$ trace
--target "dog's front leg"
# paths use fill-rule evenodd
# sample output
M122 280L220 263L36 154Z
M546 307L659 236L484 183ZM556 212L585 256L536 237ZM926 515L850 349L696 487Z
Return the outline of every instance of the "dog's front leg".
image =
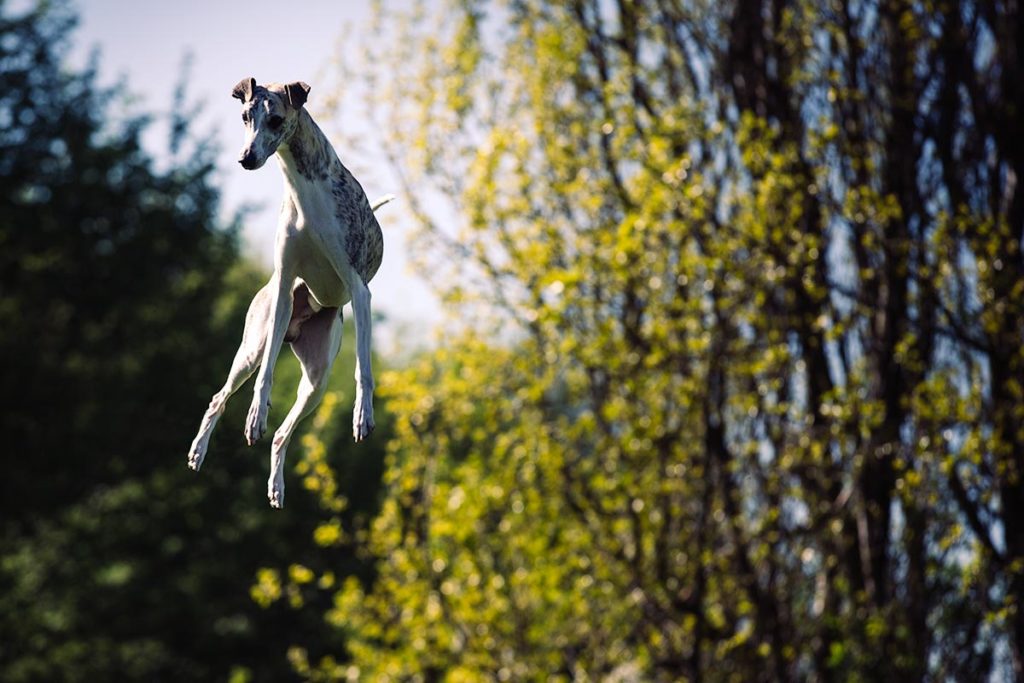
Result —
M268 288L272 293L272 317L267 330L267 338L261 365L254 388L254 397L248 415L245 428L245 439L250 446L256 443L266 432L273 372L287 329L292 310L292 290L295 277L289 272L285 272L280 268L276 268Z
M252 375L263 356L267 332L271 323L272 309L271 292L268 285L260 289L253 299L246 316L245 325L241 344L237 352L228 377L222 389L214 395L204 416L198 433L189 452L188 463L191 469L198 471L204 461L212 432L224 411L227 399Z

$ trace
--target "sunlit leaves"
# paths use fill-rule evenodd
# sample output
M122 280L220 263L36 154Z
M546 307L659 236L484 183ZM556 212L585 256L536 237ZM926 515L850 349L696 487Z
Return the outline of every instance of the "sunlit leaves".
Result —
M983 355L1002 339L1006 368L1023 369L1017 323L1023 286L1009 274L1016 245L1006 224L937 190L934 128L915 128L936 99L906 78L934 76L931 6L829 3L652 5L518 2L452 5L433 34L403 25L401 55L418 45L424 58L416 80L385 102L398 137L391 148L402 169L451 202L450 222L418 212L417 241L444 266L424 269L453 313L440 349L383 378L381 392L397 415L380 515L356 534L377 564L373 582L347 582L328 617L349 639L348 653L362 675L396 678L657 678L881 680L923 676L963 620L1005 628L983 562L1002 560L1000 485L1015 486L1020 474L1007 454L1007 435L1019 432L1022 383L998 377L1004 407L993 409ZM942 623L933 641L925 625Z

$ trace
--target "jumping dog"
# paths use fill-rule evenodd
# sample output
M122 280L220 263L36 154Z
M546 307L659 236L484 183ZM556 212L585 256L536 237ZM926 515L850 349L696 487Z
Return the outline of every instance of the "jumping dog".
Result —
M298 423L312 412L321 401L342 337L342 306L351 300L356 329L355 400L353 432L356 443L368 437L374 427L372 398L374 387L370 357L371 335L370 291L367 286L383 261L383 233L373 212L393 197L387 196L371 205L359 183L340 161L330 143L304 107L311 87L302 82L258 86L254 78L244 79L235 86L231 95L241 101L246 140L237 161L249 171L262 167L271 155L276 155L284 177L285 195L276 232L273 276L257 293L248 308L242 340L224 386L213 396L188 455L189 468L198 471L203 463L211 435L229 397L259 368L243 435L251 447L266 431L273 370L283 343L288 341L303 370L295 402L272 440L268 495L271 507L280 508L284 502L284 464L287 447Z

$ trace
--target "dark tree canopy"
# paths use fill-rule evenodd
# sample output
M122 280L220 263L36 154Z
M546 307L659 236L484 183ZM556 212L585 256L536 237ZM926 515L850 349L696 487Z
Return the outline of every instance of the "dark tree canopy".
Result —
M178 429L173 417L209 369L208 350L199 341L197 323L208 319L221 282L205 274L223 272L237 259L234 236L217 228L217 193L210 183L212 152L201 142L186 162L159 174L139 143L146 118L118 119L119 89L97 87L93 70L75 74L64 69L60 45L67 45L72 19L61 10L41 9L21 17L3 19L0 64L0 178L0 352L7 362L0 389L7 403L2 419L10 447L0 513L6 521L31 520L38 511L75 502L99 481L111 481L148 472L166 440L164 430ZM117 457L118 452L144 454L137 458Z

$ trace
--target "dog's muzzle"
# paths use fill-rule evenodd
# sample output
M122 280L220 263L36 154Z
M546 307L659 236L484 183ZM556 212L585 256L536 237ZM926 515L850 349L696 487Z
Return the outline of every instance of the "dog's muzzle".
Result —
M243 168L247 170L255 170L259 165L256 155L250 150L244 152L239 156L238 161Z

